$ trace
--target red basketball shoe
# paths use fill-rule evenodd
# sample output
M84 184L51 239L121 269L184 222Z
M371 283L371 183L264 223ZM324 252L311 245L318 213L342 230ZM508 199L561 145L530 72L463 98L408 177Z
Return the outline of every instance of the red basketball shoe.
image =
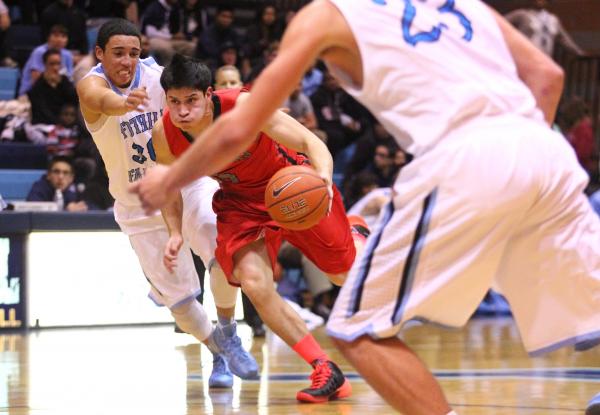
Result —
M302 402L313 403L321 403L336 399L348 397L351 395L352 389L350 384L336 364L328 360L315 360L312 364L314 370L310 377L312 383L310 387L302 390L297 393L297 400Z

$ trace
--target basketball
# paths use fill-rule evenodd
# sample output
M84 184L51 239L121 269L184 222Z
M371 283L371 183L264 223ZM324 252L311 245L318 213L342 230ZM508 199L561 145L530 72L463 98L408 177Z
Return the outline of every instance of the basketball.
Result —
M270 179L265 191L265 205L270 216L283 228L294 230L302 230L310 228L315 225L326 215L329 204L329 199L326 185L322 178L311 167L305 166L289 166L280 170Z

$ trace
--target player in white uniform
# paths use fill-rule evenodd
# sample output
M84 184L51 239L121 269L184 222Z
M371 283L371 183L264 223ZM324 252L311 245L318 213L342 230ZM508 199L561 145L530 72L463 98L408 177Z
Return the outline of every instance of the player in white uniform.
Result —
M140 36L137 28L125 20L115 19L102 26L99 32L96 53L101 63L96 66L78 83L77 88L85 121L104 160L109 177L109 189L115 200L114 212L116 221L129 238L151 287L150 297L158 304L168 306L179 327L204 342L215 355L213 369L209 384L215 387L230 387L233 380L226 364L219 352L224 354L231 370L242 378L255 378L259 369L254 359L242 348L232 320L237 291L225 283L215 287L213 282L224 281L218 265L211 267L216 241L216 219L211 207L212 195L218 186L212 179L204 178L193 183L181 191L186 202L184 211L185 231L183 239L180 232L170 237L160 212L145 214L137 198L127 192L127 186L144 176L145 172L156 164L151 135L153 125L162 115L165 99L160 83L161 68L151 58L140 60ZM211 281L219 314L220 323L215 331L204 309L194 298L200 293L199 279L194 267L188 242L211 272ZM167 251L176 247L177 267L168 269L169 261L162 256L166 246ZM172 210L171 205L164 210L166 215ZM225 318L221 317L223 310L227 311Z
M414 154L416 158L402 170L394 187L394 198L370 236L363 257L358 260L341 291L327 329L344 355L388 402L403 413L437 415L453 414L438 384L422 362L396 335L408 320L426 320L455 327L465 323L493 282L508 297L527 351L537 354L566 344L592 345L600 333L600 223L582 193L587 179L566 141L549 129L562 91L563 71L497 14L477 0L316 0L299 13L287 29L277 57L255 81L251 98L218 120L195 141L193 146L170 168L160 166L133 187L148 210L169 201L181 186L197 177L218 171L246 148L251 137L292 90L316 57L324 59L347 91L369 108L403 148ZM589 407L588 414L598 414L598 404Z

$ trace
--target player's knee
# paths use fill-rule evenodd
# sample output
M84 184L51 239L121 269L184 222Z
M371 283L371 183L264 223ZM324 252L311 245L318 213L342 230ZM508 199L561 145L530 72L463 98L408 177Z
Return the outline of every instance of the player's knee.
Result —
M273 281L267 281L266 276L259 273L249 273L242 276L241 283L242 291L250 298L253 304L259 304L266 301L271 291L274 291Z
M327 274L328 277L332 284L339 286L342 286L346 279L347 275L347 273L340 273L338 274Z

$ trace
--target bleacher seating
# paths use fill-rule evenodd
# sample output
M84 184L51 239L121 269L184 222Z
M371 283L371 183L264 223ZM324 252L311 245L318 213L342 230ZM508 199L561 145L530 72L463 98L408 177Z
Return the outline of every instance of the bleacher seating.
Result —
M38 46L44 43L40 26L36 25L26 25L16 24L11 26L7 32L5 43L7 45L8 53L19 65L20 68L23 68L33 49Z
M48 157L45 145L36 145L28 143L0 143L0 169L43 169L47 167Z
M0 193L4 200L25 200L33 183L39 179L47 171L43 170L13 169L0 169Z
M87 37L89 49L90 51L94 50L98 34L99 28L100 27L88 27L87 32Z
M20 72L18 68L0 67L0 100L11 100L15 98L17 89Z

